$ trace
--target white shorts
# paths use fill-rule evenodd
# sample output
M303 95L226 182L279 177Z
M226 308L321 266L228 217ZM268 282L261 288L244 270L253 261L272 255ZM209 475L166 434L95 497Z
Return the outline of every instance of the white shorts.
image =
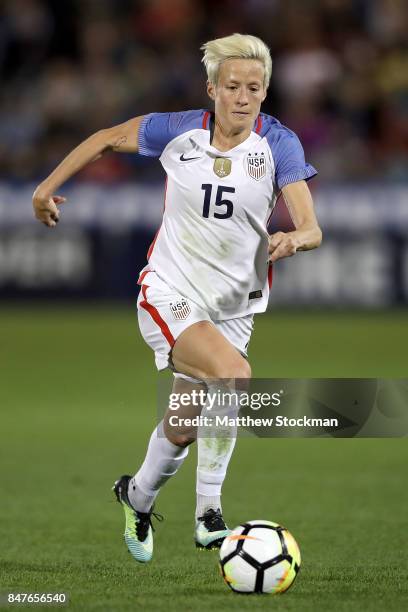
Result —
M181 295L159 278L155 272L143 273L139 280L141 287L137 302L139 326L142 335L145 341L154 351L156 365L159 371L169 367L169 357L173 346L179 335L191 325L200 321L210 321L240 353L246 357L249 342L253 327L253 313L243 317L219 321L214 321L206 311L195 303Z

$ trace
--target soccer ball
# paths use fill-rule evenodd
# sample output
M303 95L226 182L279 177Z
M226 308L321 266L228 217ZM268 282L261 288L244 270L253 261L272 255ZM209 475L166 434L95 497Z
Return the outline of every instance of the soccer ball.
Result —
M220 550L220 567L224 580L233 591L241 593L264 593L275 594L285 592L293 583L299 570L301 561L299 548L294 538L288 530L276 523L263 520L254 520L242 524L235 528L224 540Z

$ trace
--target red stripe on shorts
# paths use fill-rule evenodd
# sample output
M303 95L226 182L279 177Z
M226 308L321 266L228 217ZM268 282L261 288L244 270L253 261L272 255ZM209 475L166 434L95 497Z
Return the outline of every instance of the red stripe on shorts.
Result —
M163 319L156 308L147 301L146 293L148 286L143 284L141 288L144 300L140 301L140 307L144 308L150 315L154 321L160 328L162 333L168 342L171 348L175 344L175 340L167 324Z
M140 276L137 282L138 285L142 285L142 283L147 274L151 271L149 270L145 270Z

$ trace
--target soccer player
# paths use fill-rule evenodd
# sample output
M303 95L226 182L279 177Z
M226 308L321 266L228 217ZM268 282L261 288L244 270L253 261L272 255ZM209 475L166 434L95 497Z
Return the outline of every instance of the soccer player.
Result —
M263 312L267 307L272 264L281 258L320 246L322 237L306 181L317 173L305 160L302 147L296 135L273 117L259 112L270 81L272 64L269 49L258 37L236 34L203 44L203 60L208 76L207 91L215 110L194 110L172 113L150 113L95 133L73 150L34 192L33 203L36 217L51 229L59 220L59 206L66 199L54 194L63 183L87 164L109 150L158 157L167 174L163 220L148 253L148 262L139 277L138 317L142 335L154 352L158 370L169 367L174 371L174 393L203 389L216 390L213 381L222 381L230 388L229 381L250 379L251 371L246 355L255 313ZM125 540L132 555L139 562L148 562L153 554L152 518L154 502L161 487L177 472L187 455L189 444L197 438L192 431L170 426L169 411L152 433L143 464L134 476L123 476L115 482L114 491L125 512ZM222 513L221 490L235 442L235 433L226 431L224 438L198 436L197 492L195 546L208 549L219 547L228 532ZM267 236L267 222L280 193L282 193L296 229Z

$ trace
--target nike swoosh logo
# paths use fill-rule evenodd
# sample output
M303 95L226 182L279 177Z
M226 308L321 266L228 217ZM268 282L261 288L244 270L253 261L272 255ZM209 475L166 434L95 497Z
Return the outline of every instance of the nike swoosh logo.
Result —
M195 157L185 158L184 156L184 152L180 157L180 161L188 161L192 160L199 159L199 157Z

